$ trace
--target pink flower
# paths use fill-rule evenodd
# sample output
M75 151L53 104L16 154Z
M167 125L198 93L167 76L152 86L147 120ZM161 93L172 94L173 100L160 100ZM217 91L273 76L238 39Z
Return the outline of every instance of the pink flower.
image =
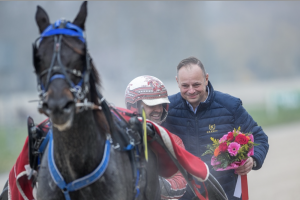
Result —
M226 141L227 139L227 134L225 135L221 138L220 137L219 143L222 143Z
M253 155L254 155L254 147L252 147L249 151L247 155L249 157Z
M231 156L236 156L240 147L240 144L239 144L235 142L231 142L233 143L229 144L228 148L228 152L229 152Z

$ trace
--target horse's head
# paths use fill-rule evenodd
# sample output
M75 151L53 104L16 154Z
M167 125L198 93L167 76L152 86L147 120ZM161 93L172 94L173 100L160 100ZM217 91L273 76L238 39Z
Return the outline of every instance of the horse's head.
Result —
M97 82L98 77L93 66L92 65L87 50L86 42L83 34L85 22L87 15L87 2L84 2L81 6L80 10L73 22L71 23L65 20L57 20L54 24L50 24L49 18L46 12L42 8L38 6L35 18L41 35L33 46L34 51L33 55L35 70L38 80L38 86L40 90L40 95L41 101L39 109L40 112L44 113L50 117L55 127L62 131L70 127L77 109L76 110L76 105L81 104L87 106L90 100L90 86L92 81ZM91 81L91 70L94 73ZM39 47L36 43L40 40Z

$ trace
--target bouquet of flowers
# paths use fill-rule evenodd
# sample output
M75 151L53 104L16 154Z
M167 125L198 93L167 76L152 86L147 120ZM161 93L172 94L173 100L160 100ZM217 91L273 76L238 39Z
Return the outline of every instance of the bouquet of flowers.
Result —
M248 158L254 154L254 146L260 145L255 143L254 142L254 136L250 133L244 133L240 132L240 127L237 129L235 129L219 139L215 139L211 137L213 144L207 145L207 151L201 155L203 156L206 155L211 154L213 155L211 159L211 164L216 171L222 171L226 170L235 169L244 164ZM247 175L242 175L242 177L239 176L236 188L233 196L239 197L243 192L243 200L248 200L248 192L247 179Z
M254 154L254 146L256 146L259 144L254 143L254 139L251 133L245 133L240 132L240 127L237 129L235 129L231 132L230 132L219 139L215 139L211 137L213 144L206 145L208 150L201 156L211 154L213 155L211 159L211 164L216 171L222 171L231 169L235 169L244 164L248 158Z

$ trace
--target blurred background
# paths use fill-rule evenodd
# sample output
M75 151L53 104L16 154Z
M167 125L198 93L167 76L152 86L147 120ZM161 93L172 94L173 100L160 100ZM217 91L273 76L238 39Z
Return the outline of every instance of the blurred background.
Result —
M88 6L88 15L86 23L86 34L89 51L101 76L102 82L102 92L108 101L116 106L125 107L124 94L127 84L136 77L142 75L154 75L164 82L170 95L179 92L175 79L177 65L181 60L190 56L194 56L200 59L204 65L214 89L239 97L247 110L258 124L270 132L266 132L272 142L276 143L275 138L280 136L281 141L289 137L288 133L296 134L295 137L299 136L300 108L300 30L299 22L300 16L300 2L296 1L211 1L89 1ZM32 116L36 123L40 123L45 117L37 112L37 103L29 103L29 101L38 99L37 84L32 63L32 44L39 35L34 15L38 4L46 10L52 23L61 18L73 21L80 8L81 1L22 1L6 2L0 1L0 164L0 176L6 177L22 148L27 134L26 120L27 116ZM266 161L266 165L273 166L272 155L276 158L278 154L272 154L271 145ZM259 172L260 179L268 171L264 166ZM250 187L254 187L255 179L250 183ZM279 130L284 130L285 138ZM300 169L298 160L296 171ZM296 180L295 184L300 186L300 182ZM288 143L289 149L294 146ZM269 199L269 195L261 199ZM259 192L259 188L252 189ZM279 199L277 195L272 199ZM288 178L286 182L292 182ZM264 185L268 184L260 181Z

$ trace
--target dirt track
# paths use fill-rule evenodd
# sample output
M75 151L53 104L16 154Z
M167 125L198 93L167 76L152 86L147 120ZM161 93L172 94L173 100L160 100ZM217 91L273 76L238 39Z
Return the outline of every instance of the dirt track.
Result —
M256 200L270 200L268 199L277 200L294 200L299 199L300 179L300 169L299 148L300 126L300 122L292 124L265 129L266 134L268 134L270 147L267 157L263 166L259 171L253 171L248 175L249 193L249 199Z
M8 178L8 173L6 174L7 173L3 174L0 174L0 192L1 190L0 194L1 193L5 183L6 183L6 182Z
M298 153L299 153L300 122L296 123L264 129L269 138L270 148L267 157L263 166L259 171L251 171L248 176L249 194L249 199L254 200L292 200L299 199L298 195L300 187L300 161ZM0 185L1 191L7 179L8 174L0 174Z

